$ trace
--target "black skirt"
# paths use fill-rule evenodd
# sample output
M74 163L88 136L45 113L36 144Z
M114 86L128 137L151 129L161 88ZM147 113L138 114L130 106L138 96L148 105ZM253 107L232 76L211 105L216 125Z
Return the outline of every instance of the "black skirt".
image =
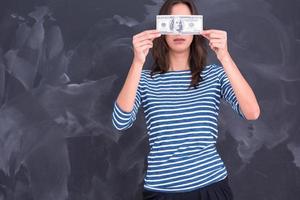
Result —
M143 200L233 200L233 194L231 189L228 183L228 177L226 177L226 178L222 180L192 191L186 192L169 193L165 192L157 192L151 191L144 189L143 194Z

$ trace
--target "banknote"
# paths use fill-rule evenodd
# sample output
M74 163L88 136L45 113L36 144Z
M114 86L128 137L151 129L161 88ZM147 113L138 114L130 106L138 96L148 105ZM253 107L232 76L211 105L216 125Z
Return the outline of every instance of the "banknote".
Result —
M200 33L203 29L203 15L157 15L156 18L156 29L160 31L161 34L166 35L182 34L185 35L199 35Z

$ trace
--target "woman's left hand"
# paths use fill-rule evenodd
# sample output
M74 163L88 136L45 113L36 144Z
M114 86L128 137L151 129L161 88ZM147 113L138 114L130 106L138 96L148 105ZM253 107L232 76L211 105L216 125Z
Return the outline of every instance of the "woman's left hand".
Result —
M203 30L200 34L209 40L209 45L211 48L216 54L218 59L221 60L228 56L229 56L229 54L227 46L227 32L222 30L208 29L210 30Z

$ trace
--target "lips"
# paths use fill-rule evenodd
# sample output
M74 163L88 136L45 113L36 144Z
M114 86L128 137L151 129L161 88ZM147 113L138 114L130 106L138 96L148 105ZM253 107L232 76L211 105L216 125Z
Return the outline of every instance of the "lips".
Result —
M176 38L172 41L176 42L185 41L185 39L183 38Z

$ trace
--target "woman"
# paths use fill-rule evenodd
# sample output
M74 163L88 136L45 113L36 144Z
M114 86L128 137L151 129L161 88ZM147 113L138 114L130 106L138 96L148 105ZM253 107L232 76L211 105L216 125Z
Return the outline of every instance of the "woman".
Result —
M157 30L147 30L133 36L134 58L126 80L114 105L112 120L113 125L119 130L124 130L131 127L136 118L137 110L141 104L145 114L151 150L147 158L148 166L144 182L143 198L148 199L229 200L233 199L233 194L228 184L226 168L215 147L217 136L217 121L220 99L224 98L232 107L240 117L249 120L254 120L259 117L260 111L255 95L230 56L227 47L227 37L225 31L212 29L205 30L199 35L161 35ZM167 0L161 8L159 14L186 15L199 14L192 0ZM206 57L207 53L206 46L208 40L210 47L215 53L222 66L215 64L206 65ZM152 70L142 69L150 48L154 59L154 64Z

